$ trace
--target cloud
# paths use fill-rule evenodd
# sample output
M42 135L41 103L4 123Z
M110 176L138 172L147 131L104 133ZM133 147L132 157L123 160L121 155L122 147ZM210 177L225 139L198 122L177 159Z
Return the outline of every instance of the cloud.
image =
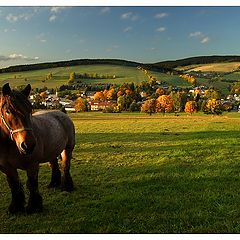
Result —
M40 58L38 57L28 57L24 55L15 53L13 53L8 56L0 55L0 61L4 61L15 60L23 60L30 61L37 60Z
M122 31L124 32L128 32L132 31L133 28L130 26L128 27L127 27Z
M189 36L192 37L202 37L203 36L202 32L198 31L196 32L190 33Z
M9 29L7 28L3 30L4 33L11 32L16 32L16 29Z
M110 12L111 10L111 8L109 7L103 7L102 9L101 7L100 14L106 14Z
M162 32L166 31L166 28L164 27L160 27L155 30L158 32Z
M54 22L57 18L57 16L55 15L51 15L49 18L49 22Z
M62 11L67 9L71 7L67 7L59 6L57 7L56 5L55 7L51 7L50 12L55 13L53 14L57 14L61 12L62 12Z
M204 37L201 41L202 44L208 43L210 39L209 37Z
M58 19L58 14L59 14L63 11L67 9L69 9L72 7L54 6L56 7L51 7L50 10L51 16L49 18L49 22L53 22L56 21L57 17Z
M121 15L121 19L126 20L136 21L139 17L138 15L137 15L132 12L128 12L124 13Z
M154 16L157 20L158 19L164 18L169 16L169 14L164 12L163 13L159 13Z
M6 19L8 22L15 23L15 22L23 20L26 21L30 20L34 15L34 13L26 13L15 15L14 15L11 13L9 13L6 17Z
M199 43L205 44L209 42L210 40L210 38L203 33L199 31L195 31L197 32L193 32L188 35L190 36L188 37L197 39L201 42Z

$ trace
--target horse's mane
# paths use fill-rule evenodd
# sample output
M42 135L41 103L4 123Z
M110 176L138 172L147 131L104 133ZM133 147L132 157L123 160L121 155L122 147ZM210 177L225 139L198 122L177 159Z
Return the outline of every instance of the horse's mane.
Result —
M11 94L12 95L3 97L3 105L6 105L7 107L12 109L22 114L26 113L27 112L32 112L32 106L30 102L26 96L21 92L20 91L12 90Z

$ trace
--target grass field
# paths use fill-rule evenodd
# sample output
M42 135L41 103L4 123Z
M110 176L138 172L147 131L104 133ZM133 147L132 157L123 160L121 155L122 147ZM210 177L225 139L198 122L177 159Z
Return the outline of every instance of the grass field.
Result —
M13 86L25 85L29 83L34 87L40 88L46 86L50 88L55 88L68 83L70 72L82 73L96 73L104 75L117 75L116 79L84 79L80 81L93 84L98 83L110 82L117 84L129 83L133 82L137 84L143 81L148 80L146 76L142 71L138 70L134 67L119 66L113 65L80 65L82 66L64 67L32 71L21 72L13 73L8 73L0 74L0 86L8 82ZM169 84L180 86L188 86L188 83L177 76L172 76L165 74L157 72L151 72L151 74L160 80L165 81ZM51 71L53 75L53 79L44 81L46 76Z
M76 127L76 137L77 141L71 170L75 185L75 191L71 193L62 192L58 189L49 191L46 187L50 179L50 170L47 164L41 165L39 182L44 201L44 212L40 214L11 216L5 212L10 201L10 193L4 175L0 174L1 187L0 222L0 233L240 233L240 150L239 146L240 132L240 113L228 113L222 116L212 116L198 115L188 116L184 114L179 116L169 115L156 115L150 116L142 114L123 114L84 113L71 115ZM22 180L26 181L25 173L20 171Z
M217 72L230 72L239 68L240 64L240 62L227 62L225 63L215 63L203 64L191 65L180 67L179 67L176 69L183 70L195 71L208 72L212 72L210 71Z

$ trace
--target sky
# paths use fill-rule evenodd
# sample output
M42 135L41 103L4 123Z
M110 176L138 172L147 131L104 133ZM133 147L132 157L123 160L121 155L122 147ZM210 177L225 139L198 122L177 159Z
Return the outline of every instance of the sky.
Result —
M145 63L150 63L168 60L174 60L188 57L206 55L240 55L240 6L225 6L221 7L215 6L191 6L187 7L181 6L132 6L95 6L87 7L67 6L52 6L32 7L14 6L10 7L2 6L0 10L0 67L6 67L12 65L36 63L86 58L110 58L130 60Z

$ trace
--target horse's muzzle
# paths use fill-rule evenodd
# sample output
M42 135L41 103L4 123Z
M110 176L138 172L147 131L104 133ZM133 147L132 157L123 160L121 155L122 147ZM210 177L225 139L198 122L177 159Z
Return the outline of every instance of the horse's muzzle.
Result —
M28 155L31 154L34 150L36 144L35 143L29 144L25 143L27 142L22 142L20 145L20 149L21 153Z

